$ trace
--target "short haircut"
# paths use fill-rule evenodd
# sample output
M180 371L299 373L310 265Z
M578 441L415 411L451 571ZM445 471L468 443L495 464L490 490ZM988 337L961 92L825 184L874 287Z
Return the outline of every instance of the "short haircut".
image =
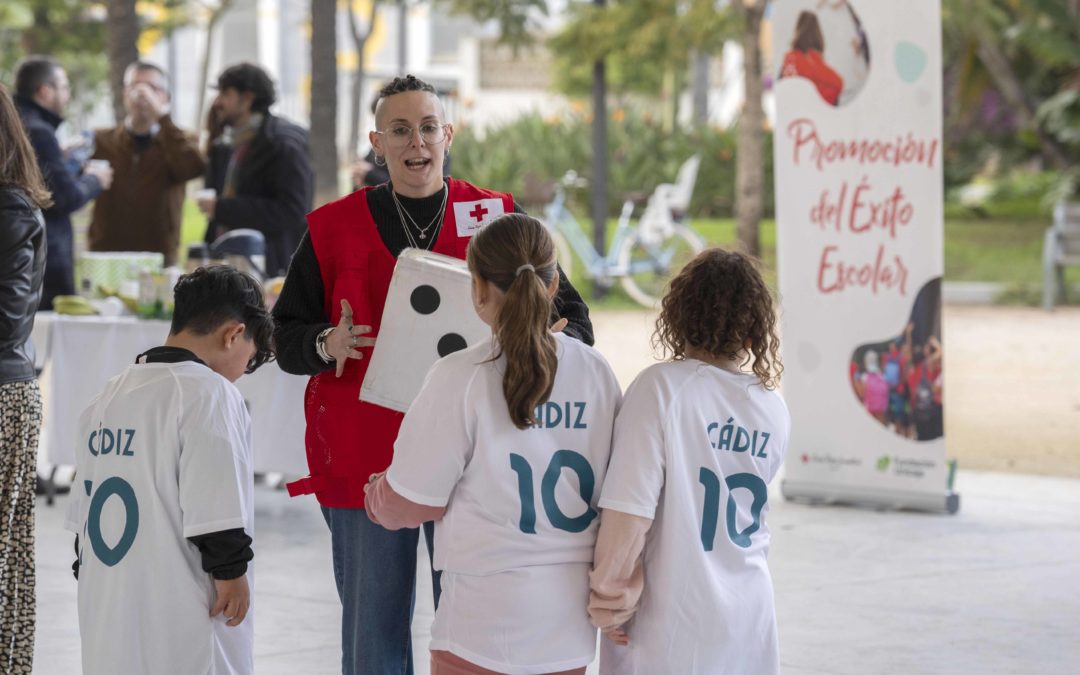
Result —
M396 77L381 88L372 104L372 113L377 116L377 108L382 99L401 93L413 91L421 91L430 93L438 97L437 91L434 86L418 78L411 74L408 74L403 77Z
M128 78L136 72L143 72L150 71L158 73L164 81L166 92L170 91L170 78L166 71L161 67L151 62L143 60L136 60L127 66L124 73L123 82L126 87Z
M227 68L218 76L217 89L222 90L232 88L241 93L250 92L254 94L254 99L252 103L252 111L258 113L266 113L276 100L275 87L269 75L261 67L245 62Z
M246 371L250 373L266 362L273 360L273 321L265 303L261 286L253 277L232 267L216 265L196 269L193 273L182 275L174 288L174 306L170 334L175 335L186 330L199 335L210 334L229 321L234 320L245 324L245 337L253 340L257 350Z
M30 55L21 60L17 67L15 93L21 97L29 99L35 95L42 85L52 83L56 78L57 71L62 68L59 62L52 57L40 55Z

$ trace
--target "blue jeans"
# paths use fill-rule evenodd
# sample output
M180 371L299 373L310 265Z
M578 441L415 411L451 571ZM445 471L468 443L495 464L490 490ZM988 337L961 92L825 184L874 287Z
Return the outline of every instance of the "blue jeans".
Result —
M415 600L415 582L419 529L390 531L371 522L363 509L320 507L330 530L335 580L342 605L342 675L413 675L413 660L411 638L411 622ZM423 528L430 556L434 532L433 523L429 522ZM440 573L433 572L434 603L437 607L440 593Z

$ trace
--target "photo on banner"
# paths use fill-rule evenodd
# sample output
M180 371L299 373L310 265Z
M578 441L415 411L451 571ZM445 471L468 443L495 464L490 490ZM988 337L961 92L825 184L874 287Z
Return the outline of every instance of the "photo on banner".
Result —
M942 68L939 0L884 3L873 0L775 0L767 17L772 49L768 72L776 78L774 142L778 281L783 304L784 393L792 413L791 456L782 485L785 496L955 512L959 499L949 490L942 402L944 346L941 324L941 279L943 272Z

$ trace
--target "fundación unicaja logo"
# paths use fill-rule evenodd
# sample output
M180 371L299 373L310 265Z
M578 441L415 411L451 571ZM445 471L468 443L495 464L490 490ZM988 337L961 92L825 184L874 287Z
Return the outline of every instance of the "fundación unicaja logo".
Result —
M878 459L876 463L876 467L879 472L886 472L888 469L892 459L887 455L883 455Z

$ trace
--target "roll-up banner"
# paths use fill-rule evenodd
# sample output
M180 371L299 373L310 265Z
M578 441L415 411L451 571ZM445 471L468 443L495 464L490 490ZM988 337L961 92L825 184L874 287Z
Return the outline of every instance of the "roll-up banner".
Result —
M943 339L941 327L941 279L943 271L942 74L939 0L883 2L876 0L777 0L772 6L773 75L775 79L775 181L779 284L783 305L784 394L792 414L792 438L782 488L785 497L955 512L960 500L950 489L943 426Z

